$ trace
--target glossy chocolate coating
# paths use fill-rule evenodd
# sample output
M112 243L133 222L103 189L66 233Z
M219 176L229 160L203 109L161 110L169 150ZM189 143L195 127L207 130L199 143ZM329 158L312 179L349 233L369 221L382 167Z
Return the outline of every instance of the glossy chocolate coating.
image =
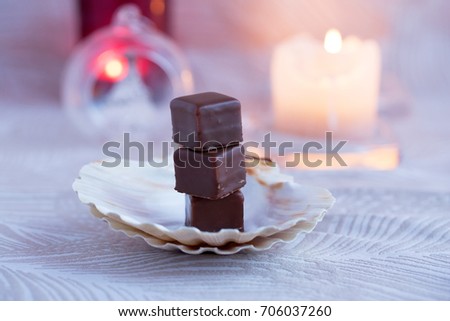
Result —
M246 176L244 150L243 145L238 145L206 152L199 152L186 148L182 147L176 150L174 154L174 161L176 184L175 189L179 192L210 199L219 199L237 190L246 184Z
M243 212L244 210L244 195L239 191L237 191L224 198L216 200L210 200L189 195L186 195L186 225L196 227L202 231L217 232L226 228L244 230Z
M242 133L241 108L240 102L236 99L225 95L213 92L207 92L175 98L170 102L173 132L173 140L180 145L193 149L201 149L205 150L212 147L223 147L228 145L237 144L243 140Z

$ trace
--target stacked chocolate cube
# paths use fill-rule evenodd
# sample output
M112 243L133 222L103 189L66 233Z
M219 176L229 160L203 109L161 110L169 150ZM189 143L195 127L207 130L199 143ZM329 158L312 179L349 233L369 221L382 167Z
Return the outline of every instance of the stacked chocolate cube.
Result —
M246 173L244 163L244 150L241 144L242 138L241 105L237 99L214 92L207 92L198 94L175 98L170 104L172 119L174 141L181 146L174 153L174 161L176 184L175 188L178 192L186 193L186 225L196 227L202 231L215 232L225 228L239 229L243 232L244 198L239 189L246 184Z

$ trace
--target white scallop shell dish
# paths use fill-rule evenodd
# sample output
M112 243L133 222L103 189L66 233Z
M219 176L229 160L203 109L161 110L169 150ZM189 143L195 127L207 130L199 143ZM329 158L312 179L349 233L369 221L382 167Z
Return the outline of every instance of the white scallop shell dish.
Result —
M123 232L130 237L141 237L151 246L167 250L178 250L190 254L200 254L204 252L213 252L217 254L233 254L242 250L251 251L267 250L277 243L297 240L314 229L318 222L322 220L326 212L333 204L335 200L329 191L323 188L303 185L293 181L293 177L281 173L273 163L261 162L255 167L247 168L247 183L242 190L244 197L244 233L234 229L223 229L218 232L203 232L196 228L185 226L185 196L174 190L175 178L172 165L158 168L146 164L130 161L129 166L105 167L101 162L93 162L82 167L73 187L82 203L89 205L93 215L108 222L112 229Z

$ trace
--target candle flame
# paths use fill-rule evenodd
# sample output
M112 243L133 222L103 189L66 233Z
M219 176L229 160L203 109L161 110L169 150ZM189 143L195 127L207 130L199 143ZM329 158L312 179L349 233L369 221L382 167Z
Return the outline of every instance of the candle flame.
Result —
M326 34L324 41L324 47L327 52L331 54L336 54L340 52L342 48L342 37L340 33L337 29L330 29Z
M94 71L99 78L104 81L118 82L126 77L128 73L129 65L127 58L123 55L113 50L108 50L99 55L96 60L94 67Z
M119 59L112 59L108 61L107 62L105 66L105 74L111 79L117 79L121 77L124 71L124 67L122 63Z

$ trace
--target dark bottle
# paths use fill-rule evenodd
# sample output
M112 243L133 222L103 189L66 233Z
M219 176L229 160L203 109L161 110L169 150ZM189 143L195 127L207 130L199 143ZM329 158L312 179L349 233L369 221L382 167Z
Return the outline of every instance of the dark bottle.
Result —
M114 13L119 6L129 3L138 6L142 14L152 20L156 27L163 32L168 33L168 4L169 0L78 0L78 6L80 21L80 37L83 38L100 28L110 24Z

